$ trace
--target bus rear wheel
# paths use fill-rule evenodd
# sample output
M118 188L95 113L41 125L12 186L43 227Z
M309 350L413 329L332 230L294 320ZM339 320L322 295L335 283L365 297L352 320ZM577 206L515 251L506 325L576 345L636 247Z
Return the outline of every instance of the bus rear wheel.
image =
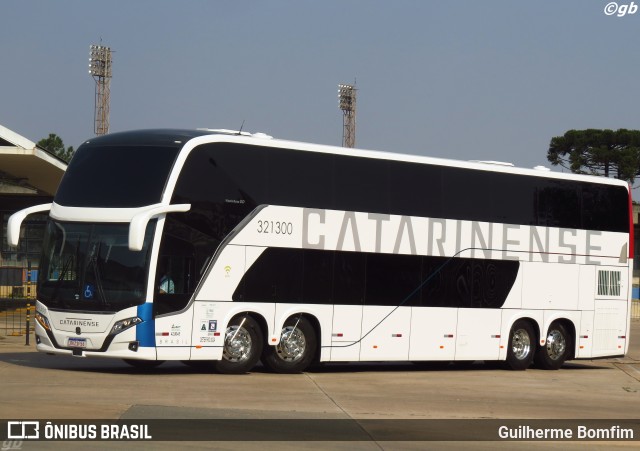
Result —
M531 364L534 358L534 354L536 343L535 333L530 323L523 320L518 320L513 325L510 332L506 362L508 367L513 370L526 370Z
M317 339L314 329L308 320L303 317L292 317L285 322L282 329L279 344L275 346L267 346L263 353L262 362L269 369L275 372L282 373L298 373L304 371L312 362L314 358L317 346Z
M538 368L549 370L556 370L560 368L569 356L571 341L566 329L561 323L552 323L548 330L544 347L540 345L535 357L535 363Z
M263 345L263 338L262 333L258 324L254 319L247 315L238 317L232 319L226 329L225 334L222 359L215 363L215 370L224 374L236 374L245 373L251 370L256 364L260 358Z

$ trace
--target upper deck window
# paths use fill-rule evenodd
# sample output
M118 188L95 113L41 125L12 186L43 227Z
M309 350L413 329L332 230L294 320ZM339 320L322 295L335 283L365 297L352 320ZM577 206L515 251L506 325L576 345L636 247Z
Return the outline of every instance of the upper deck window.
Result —
M160 202L168 178L179 148L167 146L119 146L84 144L77 150L60 184L54 200L59 205L74 207L121 207L125 208L149 205Z

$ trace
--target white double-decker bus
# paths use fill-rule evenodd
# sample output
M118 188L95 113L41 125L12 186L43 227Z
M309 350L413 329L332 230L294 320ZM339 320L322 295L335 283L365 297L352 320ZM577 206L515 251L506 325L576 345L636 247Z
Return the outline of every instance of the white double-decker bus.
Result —
M618 180L511 167L333 147L277 140L265 135L209 130L153 130L111 134L86 141L76 152L52 202L13 214L7 227L10 244L17 245L22 220L30 213L49 211L38 281L36 340L39 352L82 357L119 358L143 367L171 359L210 366L224 373L249 372L259 361L275 372L301 372L314 362L359 361L505 361L511 369L558 368L568 359L589 359L624 355L628 348L633 241L630 192L626 183Z

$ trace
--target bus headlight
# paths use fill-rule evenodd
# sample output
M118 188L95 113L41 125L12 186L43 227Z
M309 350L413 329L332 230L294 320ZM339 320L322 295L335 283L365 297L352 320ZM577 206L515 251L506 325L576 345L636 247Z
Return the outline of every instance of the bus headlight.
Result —
M42 315L40 312L36 311L35 314L35 318L38 323L46 330L51 331L51 327L48 320L46 316Z
M134 326L142 322L142 319L138 317L133 317L117 321L112 328L110 334L113 335L117 334Z

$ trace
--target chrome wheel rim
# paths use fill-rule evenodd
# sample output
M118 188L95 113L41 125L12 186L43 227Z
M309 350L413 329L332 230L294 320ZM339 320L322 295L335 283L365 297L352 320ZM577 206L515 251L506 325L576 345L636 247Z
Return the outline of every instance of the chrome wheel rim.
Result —
M549 358L553 360L557 360L563 356L565 352L566 348L566 341L564 335L557 330L553 330L549 332L547 337L546 348Z
M245 328L235 325L227 328L225 335L225 343L223 351L223 358L228 361L233 362L242 362L247 360L251 353L251 348L252 342L250 334Z
M530 354L531 350L531 341L528 333L524 329L520 329L514 332L512 340L512 351L517 360L523 360L527 358Z
M283 328L280 342L276 347L276 352L280 359L287 362L294 362L299 360L303 357L306 347L306 340L304 335L300 329L288 326Z

